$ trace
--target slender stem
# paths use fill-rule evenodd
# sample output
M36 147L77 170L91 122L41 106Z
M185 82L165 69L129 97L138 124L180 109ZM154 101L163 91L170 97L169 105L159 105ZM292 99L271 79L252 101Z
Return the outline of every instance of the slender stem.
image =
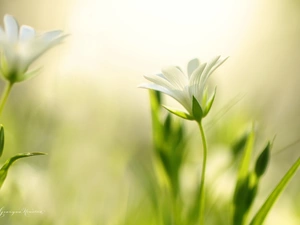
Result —
M8 97L13 85L13 83L9 82L8 82L5 88L1 97L0 104L0 116L2 112Z
M177 207L177 202L175 197L173 196L171 196L172 200L171 198L172 202L172 225L177 225L177 214L178 216Z
M199 215L200 225L203 225L204 223L204 212L205 194L204 188L205 178L206 169L207 151L207 144L205 135L204 131L201 120L200 122L198 122L198 123L201 135L203 148L203 160L201 177L200 190L200 200L199 211Z

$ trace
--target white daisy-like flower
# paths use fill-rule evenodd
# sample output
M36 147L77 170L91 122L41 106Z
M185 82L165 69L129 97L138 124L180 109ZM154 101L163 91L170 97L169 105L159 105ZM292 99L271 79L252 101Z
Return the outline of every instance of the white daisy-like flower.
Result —
M215 91L209 99L207 96L207 81L209 76L228 58L222 59L219 55L207 63L200 63L199 59L194 59L189 62L187 68L187 74L184 73L179 67L173 66L162 69L162 73L153 75L148 75L144 77L153 83L142 83L139 87L158 91L166 94L170 96L179 102L187 111L188 113L177 110L165 106L166 109L175 114L186 119L193 120L200 120L207 115L212 105L215 95Z
M42 34L36 34L35 29L29 26L23 25L19 28L18 23L14 17L10 15L4 15L4 26L5 30L0 26L0 39L1 61L0 72L3 77L7 80L12 83L19 82L27 79L35 75L38 70L28 71L31 64L39 57L49 49L54 46L60 43L64 39L66 35L63 35L63 32L59 30L50 31Z

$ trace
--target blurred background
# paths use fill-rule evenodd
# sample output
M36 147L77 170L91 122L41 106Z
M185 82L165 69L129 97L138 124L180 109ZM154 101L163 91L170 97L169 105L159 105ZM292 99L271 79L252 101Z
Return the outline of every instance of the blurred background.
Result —
M0 162L18 152L44 151L50 155L25 159L14 164L1 191L1 206L6 210L18 210L22 209L41 210L43 214L5 216L0 218L1 224L13 225L24 224L54 224L58 225L75 224L127 224L122 220L130 203L136 201L134 195L144 196L134 180L127 166L133 161L147 164L151 151L151 121L148 91L136 87L145 80L142 75L156 73L164 66L177 65L184 68L189 60L196 57L206 62L216 55L231 56L213 75L211 81L212 88L218 86L216 102L206 122L211 150L209 157L210 169L229 158L229 147L254 120L259 130L257 145L258 150L262 149L262 144L276 136L270 165L259 194L264 199L299 155L300 141L300 103L299 99L300 73L300 2L296 0L251 1L217 0L205 1L189 0L185 1L157 0L148 1L128 0L51 0L0 0L0 17L9 14L15 16L19 23L29 25L42 32L59 28L69 35L62 45L55 47L35 63L34 67L43 66L41 74L33 79L15 86L10 96L1 121L5 128L6 140L4 154ZM269 215L266 224L279 225L284 224L295 225L300 224L300 214L299 173L294 178ZM186 121L191 138L190 153L201 144L196 125ZM223 190L233 186L228 180L222 183ZM166 98L167 103L177 105L173 100ZM5 86L2 80L1 89ZM260 206L259 200L255 207Z

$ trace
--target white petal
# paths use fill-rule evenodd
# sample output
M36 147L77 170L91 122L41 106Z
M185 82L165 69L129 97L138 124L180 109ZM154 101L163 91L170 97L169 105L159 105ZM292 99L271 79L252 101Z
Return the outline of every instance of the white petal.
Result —
M199 59L195 58L195 59L190 60L187 67L188 74L189 78L193 72L199 67L200 63Z
M204 72L207 67L207 63L203 63L193 72L190 78L189 94L190 98L192 99L193 95L196 98L199 103L200 103L202 98L204 89L205 83L202 83L202 79L203 75Z
M31 51L27 58L27 62L30 64L52 47L60 43L61 40L66 37L65 35L63 36L61 35L62 31L50 31L37 38L35 38L33 42L27 43L31 45L30 50L31 48Z
M200 80L204 70L205 69L207 64L205 63L202 64L194 71L190 77L190 85L200 85Z
M166 78L173 86L183 90L186 85L187 87L188 83L188 79L186 75L180 70L176 67L172 66L174 67L169 67L165 68L162 70L163 74Z
M178 66L174 66L179 70L184 74L183 70Z
M35 31L32 27L24 25L22 25L20 29L20 38L19 36L20 41L27 41L32 40L35 36L36 35Z
M208 78L211 73L210 74L211 69L215 66L218 61L220 57L221 56L218 56L214 58L207 64L207 66L204 71L201 79L201 83L204 83L202 84L206 83L206 82Z
M144 88L154 90L165 93L166 94L172 97L173 95L172 91L171 91L168 89L158 85L154 84L147 83L143 83L138 86L140 88Z
M190 114L192 114L192 97L190 97L189 92L189 86L185 87L183 91L179 93L178 92L178 96L180 93L179 99L181 99L176 101L180 102L183 105Z
M41 38L43 41L49 43L56 40L56 39L60 38L63 32L60 30L55 30L53 31L47 32L42 35Z
M221 65L230 57L227 57L223 59L219 59L218 61L211 70L208 75L209 76Z
M154 84L144 83L140 85L137 87L144 88L159 91L168 95L178 101L181 105L187 109L187 111L191 113L191 105L188 96L183 93L182 91L176 90L170 90L161 86Z
M159 85L167 89L170 89L171 90L176 88L161 74L156 74L158 75L148 75L144 76L146 79L154 83L155 84Z
M13 16L9 15L5 15L4 18L4 22L7 38L8 38L10 42L17 42L18 40L18 31L19 27L17 22Z

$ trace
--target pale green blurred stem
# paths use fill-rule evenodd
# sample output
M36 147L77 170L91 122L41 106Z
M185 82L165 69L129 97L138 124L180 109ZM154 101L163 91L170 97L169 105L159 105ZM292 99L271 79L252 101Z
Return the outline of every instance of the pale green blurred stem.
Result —
M200 188L200 200L199 211L199 215L200 225L203 225L204 223L204 213L205 195L204 187L205 179L206 168L207 152L207 144L205 135L204 131L201 120L200 122L198 122L198 123L201 135L203 148L203 159L202 168Z
M12 82L8 82L5 87L5 88L1 97L0 104L0 117L2 112L8 97L12 88L13 84Z

